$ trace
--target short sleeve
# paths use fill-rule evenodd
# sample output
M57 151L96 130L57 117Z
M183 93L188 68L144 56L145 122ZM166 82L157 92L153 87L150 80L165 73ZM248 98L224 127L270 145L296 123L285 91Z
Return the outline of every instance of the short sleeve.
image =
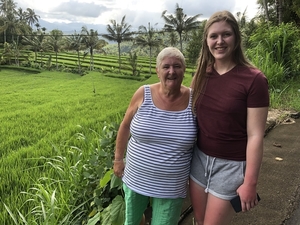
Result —
M249 108L268 107L269 105L269 92L268 81L265 75L261 72L257 74L250 88L247 100L247 107Z

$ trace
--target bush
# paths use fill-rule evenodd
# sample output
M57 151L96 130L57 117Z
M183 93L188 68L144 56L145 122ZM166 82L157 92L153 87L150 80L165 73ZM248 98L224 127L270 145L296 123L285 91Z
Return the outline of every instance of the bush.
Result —
M284 81L284 77L286 77L287 72L282 64L283 63L276 62L272 56L272 52L268 52L264 51L264 48L260 42L255 48L246 50L246 54L251 58L252 63L256 66L264 73L268 80L269 86L275 89L281 86L282 82Z
M249 38L249 43L252 48L254 55L248 50L248 54L251 60L254 61L257 54L268 58L268 65L265 65L265 68L273 66L272 63L278 63L279 67L283 66L284 79L289 79L295 76L299 73L300 43L299 39L300 33L299 29L295 25L291 23L285 24L283 23L278 26L269 26L266 24L258 27L254 35Z

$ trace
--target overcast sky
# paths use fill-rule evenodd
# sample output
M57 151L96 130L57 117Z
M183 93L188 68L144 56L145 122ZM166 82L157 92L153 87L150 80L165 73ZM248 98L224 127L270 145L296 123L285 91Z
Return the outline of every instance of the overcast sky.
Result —
M187 16L193 16L197 14L202 14L200 20L207 19L213 12L221 10L228 10L235 14L238 12L243 12L247 7L247 16L249 20L254 17L257 11L257 7L256 0L180 0L95 0L15 0L18 8L20 7L23 9L30 8L34 10L36 14L40 16L40 19L48 22L75 23L79 23L87 25L87 29L89 24L100 25L103 27L110 23L111 18L119 23L124 15L126 15L126 22L132 26L132 30L137 30L140 25L148 26L149 21L151 25L157 24L157 29L163 26L164 22L161 17L161 13L165 10L169 13L174 13L177 2Z

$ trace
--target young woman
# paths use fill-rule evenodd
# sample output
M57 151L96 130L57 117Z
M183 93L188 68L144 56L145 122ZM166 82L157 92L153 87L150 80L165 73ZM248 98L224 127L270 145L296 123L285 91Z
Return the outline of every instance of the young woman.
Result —
M221 11L213 14L206 23L203 36L203 41L196 72L191 86L194 92L193 99L193 108L197 116L199 130L191 167L190 182L190 191L196 225L225 225L229 224L235 212L230 202L234 197L239 196L241 200L241 207L244 212L249 210L258 204L257 193L257 184L263 152L263 139L269 104L268 85L267 80L263 73L248 62L243 53L241 45L241 36L238 24L233 15L227 11Z

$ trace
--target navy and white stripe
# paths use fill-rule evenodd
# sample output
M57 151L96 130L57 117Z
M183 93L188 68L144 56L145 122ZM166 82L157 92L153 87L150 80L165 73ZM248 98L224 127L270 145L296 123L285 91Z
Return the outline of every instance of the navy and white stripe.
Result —
M157 108L153 103L149 85L144 85L144 102L138 110L133 119L130 126L131 136L127 147L126 164L125 170L123 178L123 182L132 190L143 195L160 198L176 198L180 197L184 198L186 195L186 187L189 174L192 152L192 148L196 137L197 129L196 119L191 110L191 94L188 107L184 110L178 111L168 111Z

